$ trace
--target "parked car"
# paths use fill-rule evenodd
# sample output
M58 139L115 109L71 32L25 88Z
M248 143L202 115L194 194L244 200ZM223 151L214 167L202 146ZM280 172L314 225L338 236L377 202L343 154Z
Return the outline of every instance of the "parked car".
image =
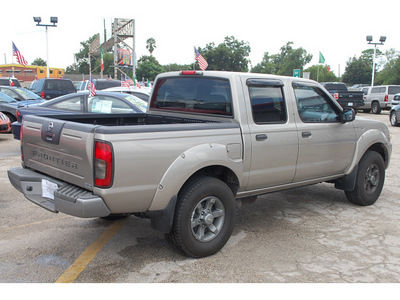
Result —
M55 98L64 95L77 92L73 83L70 79L56 78L43 78L37 80L33 87L32 91L38 95L42 98L47 100Z
M40 100L43 100L40 96L34 93L33 92L21 87L17 87L13 86L14 87L6 86L0 86L0 92L4 93L5 94L18 101Z
M120 80L106 79L94 79L93 81L96 90L102 90L113 87L119 87L121 86L121 82ZM77 88L78 91L83 91L88 90L88 80L86 80L81 82L80 82Z
M362 89L364 93L364 104L361 108L365 112L371 111L375 114L380 114L382 110L391 110L391 103L393 99L395 94L400 93L400 85L384 85L382 86L375 86L364 88Z
M0 112L0 133L10 132L11 130L11 122L9 118L4 114Z
M52 115L84 113L109 114L122 114L141 113L146 111L147 107L147 103L141 99L131 95L121 93L99 92L98 91L94 97L89 97L89 91L62 96L42 103L35 106L24 107L17 109L17 121L12 123L12 131L15 139L20 139L20 130L23 116L28 114L32 115Z
M21 87L21 85L17 78L13 77L12 78L6 77L0 77L0 85L8 86L12 86ZM11 83L12 81L12 85Z
M34 90L34 88L37 82L37 80L33 80L35 81L32 81L27 89L30 90Z
M349 91L344 83L338 82L325 82L320 84L331 94L342 107L351 107L356 110L360 107L364 105L363 93L360 91Z
M396 126L400 125L400 105L395 105L394 107L393 105L390 111L389 116L390 122L392 126Z
M395 94L391 102L392 107L400 104L400 93L396 94Z
M18 105L18 101L10 97L5 94L0 92L0 112L6 115L10 120L12 122L16 120L16 112Z
M118 86L120 87L116 87L108 88L101 91L108 92L118 92L130 94L135 96L147 102L148 102L150 96L151 90L152 89L146 88L126 87Z

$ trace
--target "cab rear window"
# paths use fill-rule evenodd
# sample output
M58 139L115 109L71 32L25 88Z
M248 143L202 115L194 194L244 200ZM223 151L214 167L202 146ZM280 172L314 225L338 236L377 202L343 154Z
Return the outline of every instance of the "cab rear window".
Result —
M209 114L227 116L232 116L232 100L229 80L216 78L198 77L173 77L169 78L163 78L158 80L154 89L150 105L151 109L170 111L175 111L202 114Z

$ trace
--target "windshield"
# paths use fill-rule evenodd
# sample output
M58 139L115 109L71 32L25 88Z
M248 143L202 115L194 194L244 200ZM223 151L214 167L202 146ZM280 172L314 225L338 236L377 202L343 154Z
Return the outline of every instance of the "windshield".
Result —
M0 92L0 102L5 103L17 103L18 101L12 98L5 94Z
M147 102L139 98L132 95L127 94L124 98L131 103L141 110L142 112L146 112L147 108Z
M28 90L21 88L17 88L16 91L26 100L38 100L43 99L40 96Z

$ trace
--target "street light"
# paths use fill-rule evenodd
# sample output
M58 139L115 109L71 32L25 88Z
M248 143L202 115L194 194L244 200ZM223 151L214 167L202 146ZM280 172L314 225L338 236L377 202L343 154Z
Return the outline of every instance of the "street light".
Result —
M375 66L376 52L376 46L379 45L383 45L386 40L386 36L381 36L379 40L379 43L374 43L372 42L373 38L371 35L367 35L369 36L366 36L366 41L367 39L368 44L373 44L374 46L374 51L373 64L372 77L371 86L374 86Z
M41 17L33 17L34 22L38 23L35 25L38 26L42 26L46 27L46 42L47 68L47 77L48 79L50 74L49 69L49 59L48 42L48 27L56 27L58 22L58 17L52 17L51 16L50 21L52 24L40 24L42 20L41 21Z

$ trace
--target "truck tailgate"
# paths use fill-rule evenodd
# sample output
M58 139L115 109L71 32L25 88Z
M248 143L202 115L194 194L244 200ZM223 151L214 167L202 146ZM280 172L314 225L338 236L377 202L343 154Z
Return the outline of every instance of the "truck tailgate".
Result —
M89 190L93 190L93 144L94 132L96 125L83 124L70 122L62 120L26 115L23 124L22 150L24 166L65 181ZM88 143L87 140L93 140Z

